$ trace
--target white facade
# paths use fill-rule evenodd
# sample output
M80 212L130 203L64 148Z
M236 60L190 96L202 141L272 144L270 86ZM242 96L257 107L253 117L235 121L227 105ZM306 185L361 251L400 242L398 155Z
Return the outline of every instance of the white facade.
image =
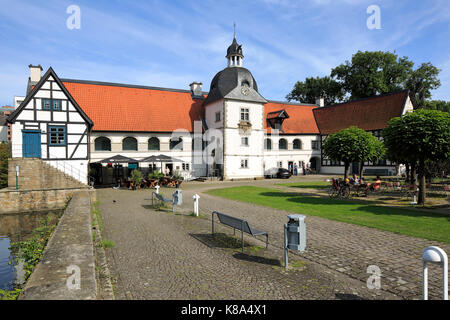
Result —
M65 93L61 83L53 71L51 68L13 114L12 133L12 157L37 157L42 159L46 162L72 176L83 183L87 183L88 161L89 157L88 152L89 123L70 97Z

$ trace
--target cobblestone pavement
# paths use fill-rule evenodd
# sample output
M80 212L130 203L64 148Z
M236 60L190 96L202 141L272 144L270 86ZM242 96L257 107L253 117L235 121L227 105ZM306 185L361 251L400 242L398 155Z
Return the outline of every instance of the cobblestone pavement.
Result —
M380 290L369 290L365 283L311 261L302 259L298 256L290 255L290 268L287 272L282 265L282 251L272 245L266 250L262 241L245 236L246 246L244 255L240 251L240 241L233 237L232 229L220 226L216 226L219 233L214 240L211 236L211 223L208 216L198 217L189 216L189 210L178 210L174 216L170 211L157 211L151 208L151 190L129 191L125 190L102 189L97 191L104 225L104 239L115 241L115 246L106 252L118 299L363 299L397 299L396 295Z
M183 185L183 207L176 209L177 215L151 209L151 190L134 191L105 189L97 191L105 227L105 238L115 241L116 246L107 252L112 274L116 279L117 297L121 299L356 299L421 299L421 251L429 245L437 245L450 252L449 245L324 219L307 215L307 249L303 254L290 253L290 260L296 267L285 272L282 266L282 228L290 212L210 196L203 192L209 189L239 185L271 186L279 180L256 181L187 183ZM265 245L263 239L259 240L246 236L247 247L244 255L239 253L239 246L222 245L209 237L211 230L211 213L214 209L246 219L257 228L269 232L270 248L257 250ZM367 290L366 282L370 275L366 272L369 265L377 265L382 270L381 290ZM430 299L441 299L440 269L433 266L430 270ZM202 218L189 217L193 207L193 193L199 193ZM233 233L231 229L219 226L219 230L232 238ZM162 189L168 196L174 189ZM311 179L324 179L319 176Z
M422 266L421 257L423 249L432 245L439 246L450 254L450 245L355 225L325 219L319 217L309 216L305 211L307 228L307 250L298 256L320 264L356 279L366 282L368 277L367 269L369 265L377 265L382 271L381 283L382 289L389 291L405 299L422 299ZM185 208L193 208L192 196L195 192L200 194L200 209L207 217L214 210L220 211L246 219L250 224L254 224L258 229L268 231L271 238L271 244L282 249L283 243L283 226L287 221L288 212L247 203L239 202L212 196L202 193L207 190L224 186L216 182L208 185L187 185L184 191ZM429 273L430 282L429 299L442 299L442 272L440 267L431 265ZM240 182L235 184L250 184L260 186L270 186L280 181L262 181Z

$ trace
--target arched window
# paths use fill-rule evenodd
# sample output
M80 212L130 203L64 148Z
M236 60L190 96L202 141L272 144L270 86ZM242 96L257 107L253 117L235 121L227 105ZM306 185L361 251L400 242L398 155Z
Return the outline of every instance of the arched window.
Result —
M267 150L272 150L272 143L271 139L265 139L264 144L264 149Z
M95 139L95 144L94 142L95 147L95 151L111 151L111 140L105 137L99 137Z
M183 142L182 138L178 137L175 137L170 139L170 150L183 150Z
M135 138L131 137L126 137L128 138L123 139L122 144L122 149L125 150L137 151L138 150L137 141Z
M287 150L287 140L282 138L282 139L279 140L279 149L282 150Z
M302 148L302 144L300 139L295 139L293 142L293 149L297 150L301 150Z
M148 150L160 150L160 142L158 138L154 137L153 137L148 140Z

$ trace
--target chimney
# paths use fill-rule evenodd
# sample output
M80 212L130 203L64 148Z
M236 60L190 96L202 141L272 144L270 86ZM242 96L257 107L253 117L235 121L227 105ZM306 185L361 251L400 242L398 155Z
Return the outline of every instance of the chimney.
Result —
M320 107L324 107L324 98L322 97L320 97L316 99L316 104Z
M29 65L30 73L30 81L35 84L40 81L41 77L41 73L43 69L42 69L41 65L34 66L31 64Z
M202 92L202 83L196 82L192 82L190 85L191 92L192 96L197 97L203 97Z

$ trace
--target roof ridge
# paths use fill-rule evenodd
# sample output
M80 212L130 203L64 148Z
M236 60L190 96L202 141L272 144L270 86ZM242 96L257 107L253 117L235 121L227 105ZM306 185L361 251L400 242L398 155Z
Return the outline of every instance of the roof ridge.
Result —
M267 99L268 103L273 103L289 105L300 106L319 106L316 104L300 103L285 101L268 100Z
M403 93L408 93L409 91L409 89L401 89L403 90L399 90L383 94L367 97L354 100L340 103L326 106L316 108L315 110L321 109L334 107L352 103L359 102L367 100L375 99L387 96L392 95Z
M66 78L61 78L62 83L63 82L67 82L74 83L87 84L107 86L112 86L130 88L144 89L153 90L166 91L184 93L191 93L191 90L187 89L180 89L160 87L153 86L149 86L130 84L118 83L89 80L72 79ZM208 92L206 92L202 91L202 94L208 94Z

